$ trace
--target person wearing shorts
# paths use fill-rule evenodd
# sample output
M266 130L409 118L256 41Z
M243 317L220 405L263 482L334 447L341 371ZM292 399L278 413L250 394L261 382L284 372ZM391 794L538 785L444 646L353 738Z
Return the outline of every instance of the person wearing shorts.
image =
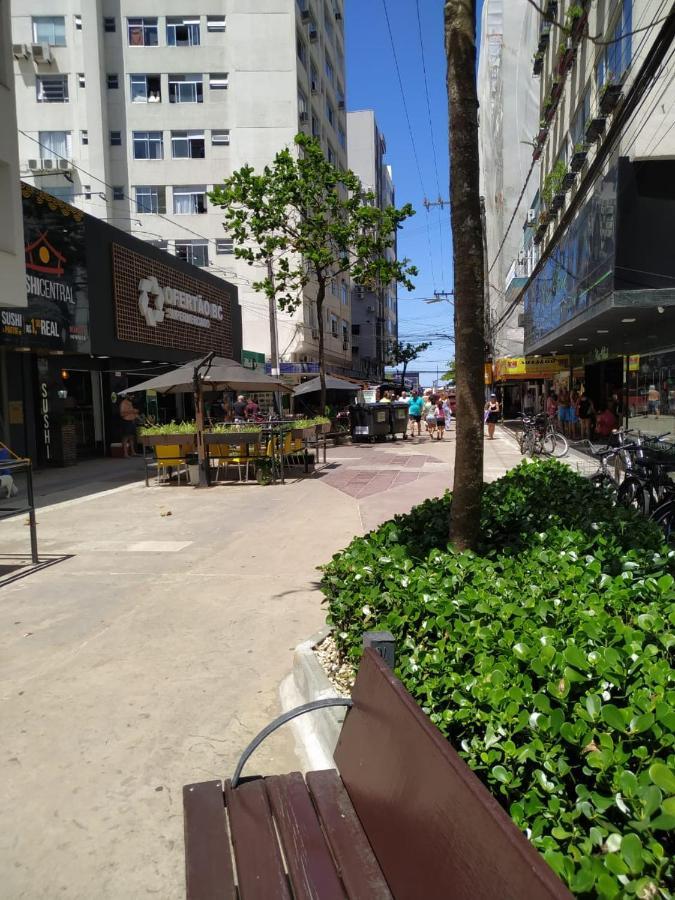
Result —
M443 401L439 398L436 403L435 410L436 440L442 440L444 436L445 426L445 412L443 406Z
M647 415L653 414L658 418L660 414L660 398L659 391L653 383L649 388L647 396Z
M415 425L417 430L417 435L421 436L421 421L424 408L424 401L417 391L414 391L408 405L409 411L409 421L411 429L411 434L414 434Z

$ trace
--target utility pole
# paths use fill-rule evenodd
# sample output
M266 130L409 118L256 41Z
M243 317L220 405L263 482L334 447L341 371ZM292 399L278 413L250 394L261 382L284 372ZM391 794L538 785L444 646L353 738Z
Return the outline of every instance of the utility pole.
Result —
M485 350L484 327L484 276L483 243L479 188L478 101L476 87L476 0L445 0L444 14L449 112L451 208L455 289L456 391L458 406L453 494L450 516L450 540L458 550L475 548L479 536L483 479L483 456L484 358Z
M280 376L280 370L278 344L278 336L277 313L275 294L275 282L273 266L271 257L267 257L267 275L272 288L268 299L269 307L270 337L271 375L278 380ZM281 394L278 390L275 396L279 418L283 418Z

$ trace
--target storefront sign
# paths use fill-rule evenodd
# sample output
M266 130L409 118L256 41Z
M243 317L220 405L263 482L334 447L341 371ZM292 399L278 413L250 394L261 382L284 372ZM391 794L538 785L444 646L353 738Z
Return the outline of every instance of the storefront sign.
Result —
M230 357L232 353L231 299L226 283L221 288L208 279L200 279L195 268L195 276L189 275L165 262L155 261L113 242L112 249L117 336L120 340L165 346L199 353L214 350L221 356Z
M241 354L241 364L246 368L255 369L259 367L264 367L265 363L265 354L253 351L243 350Z
M569 369L569 356L533 356L531 357L507 358L497 359L495 363L495 380L500 381L522 379L539 379L550 378Z
M628 372L640 372L640 355L630 355L628 358Z
M51 460L51 433L49 413L50 411L48 386L46 382L41 382L40 387L41 422L45 455L47 461Z
M25 250L25 281L28 298L27 310L20 312L5 310L0 311L0 343L56 350L90 352L89 320L83 214L78 210L28 185L22 185Z

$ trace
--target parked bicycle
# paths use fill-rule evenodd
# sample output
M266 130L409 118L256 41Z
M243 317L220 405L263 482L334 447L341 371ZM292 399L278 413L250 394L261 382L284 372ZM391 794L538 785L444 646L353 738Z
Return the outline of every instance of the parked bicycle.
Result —
M654 437L639 435L636 441L636 449L629 451L630 460L627 465L626 474L618 492L618 501L626 506L634 508L648 515L666 500L670 499L675 491L675 485L668 474L675 468L675 445L664 442L669 433L665 433Z
M554 420L544 413L533 416L526 416L521 414L522 428L518 438L521 454L530 456L545 455L560 458L564 457L568 452L568 445L566 437L555 429Z

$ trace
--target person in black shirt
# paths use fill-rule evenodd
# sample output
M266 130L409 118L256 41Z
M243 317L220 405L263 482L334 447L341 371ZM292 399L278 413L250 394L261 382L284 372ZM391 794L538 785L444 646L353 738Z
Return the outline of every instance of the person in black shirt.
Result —
M247 401L244 395L239 395L233 406L235 421L240 423L246 421L246 417Z

